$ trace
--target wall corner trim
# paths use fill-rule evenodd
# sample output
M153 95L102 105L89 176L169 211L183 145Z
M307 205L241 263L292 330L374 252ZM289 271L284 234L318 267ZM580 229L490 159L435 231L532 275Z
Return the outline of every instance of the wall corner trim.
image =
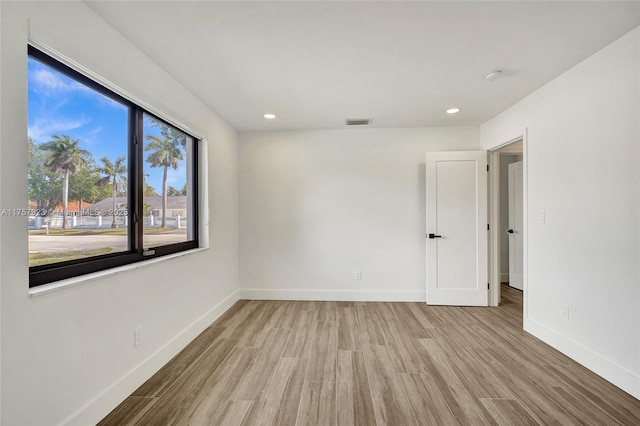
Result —
M136 366L91 400L67 418L60 424L69 425L77 425L96 424L141 385L161 368L181 350L239 300L239 290L236 290L192 323L141 363Z
M543 324L531 318L527 318L524 325L524 330L563 353L585 367L613 384L637 399L640 399L640 375L630 371L579 343L572 340Z

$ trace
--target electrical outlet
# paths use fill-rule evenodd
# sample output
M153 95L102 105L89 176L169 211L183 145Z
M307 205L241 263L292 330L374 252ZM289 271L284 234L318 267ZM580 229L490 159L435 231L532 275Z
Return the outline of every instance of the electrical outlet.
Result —
M362 271L360 270L356 270L354 274L354 279L357 280L362 280Z
M569 320L569 305L567 304L562 304L561 307L561 315L563 319L568 320Z
M141 329L140 327L134 329L134 347L136 347L140 346L142 342Z

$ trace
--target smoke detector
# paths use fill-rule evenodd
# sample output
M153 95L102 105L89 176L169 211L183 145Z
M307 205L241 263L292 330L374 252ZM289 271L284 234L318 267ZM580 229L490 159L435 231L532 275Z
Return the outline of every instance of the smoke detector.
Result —
M503 71L501 70L495 70L489 72L484 75L485 79L489 81L493 81L501 77L503 73Z

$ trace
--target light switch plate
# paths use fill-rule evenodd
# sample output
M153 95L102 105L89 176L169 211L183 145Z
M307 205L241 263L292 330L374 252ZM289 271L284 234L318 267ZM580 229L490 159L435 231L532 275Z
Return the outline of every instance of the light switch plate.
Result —
M543 224L545 223L546 219L546 215L545 210L540 210L538 213L538 223Z

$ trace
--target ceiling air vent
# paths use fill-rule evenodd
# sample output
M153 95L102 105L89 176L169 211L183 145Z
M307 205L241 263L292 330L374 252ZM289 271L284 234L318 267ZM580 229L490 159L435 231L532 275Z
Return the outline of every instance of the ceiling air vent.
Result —
M368 125L371 123L372 119L364 118L366 119L346 119L346 125L349 126L364 125Z

